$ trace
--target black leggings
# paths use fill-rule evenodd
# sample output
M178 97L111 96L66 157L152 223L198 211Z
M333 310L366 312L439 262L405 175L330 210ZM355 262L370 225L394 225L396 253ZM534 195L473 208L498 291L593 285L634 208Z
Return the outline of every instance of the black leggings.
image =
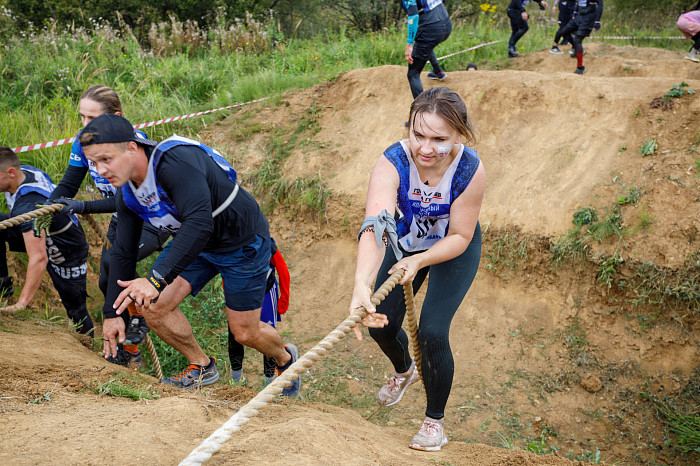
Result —
M514 48L516 44L529 29L529 26L526 20L523 19L521 12L507 9L507 14L510 20L511 27L512 33L509 40L509 46Z
M451 260L419 270L413 282L414 294L419 290L427 275L430 271L430 280L420 316L418 335L422 356L421 363L427 398L426 416L436 419L443 419L445 408L451 389L454 371L454 364L449 341L449 333L451 322L473 281L479 265L481 250L481 231L478 222L473 239L465 252ZM408 337L402 328L402 324L406 311L403 287L399 285L395 287L377 308L377 312L388 315L389 323L383 328L370 328L369 333L392 363L396 372L402 373L408 371L411 365ZM375 291L389 277L388 271L397 260L391 248L387 248L384 259L377 276Z
M235 337L229 327L228 340L228 352L232 370L240 370L242 367L244 357L245 347L234 339ZM264 374L266 377L270 377L274 376L277 365L276 361L274 358L263 355L263 360Z

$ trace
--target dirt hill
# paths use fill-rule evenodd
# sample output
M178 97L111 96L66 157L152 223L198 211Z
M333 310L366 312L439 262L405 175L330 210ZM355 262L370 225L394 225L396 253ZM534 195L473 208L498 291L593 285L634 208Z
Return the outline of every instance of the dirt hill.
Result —
M585 61L590 72L574 76L574 60L542 51L502 64L507 70L451 71L443 84L463 95L480 136L476 148L487 170L488 185L480 220L486 235L481 269L452 326L451 338L456 367L455 381L445 417L450 444L437 454L416 453L405 446L422 422L425 399L422 388L411 389L399 405L373 416L372 398L391 370L373 342L346 339L305 375L301 401L280 401L242 428L210 462L214 464L426 464L570 464L569 458L630 464L685 464L699 457L674 451L656 401L663 399L681 409L700 405L698 309L675 286L679 276L696 277L700 235L698 158L700 101L696 94L673 99L673 109L650 108L650 102L682 82L700 91L700 67L669 51L590 44ZM362 220L365 191L372 165L388 145L408 135L404 125L411 99L403 66L348 71L332 82L284 96L273 104L237 113L200 135L206 142L230 155L244 180L269 157L271 144L293 144L282 170L285 182L319 178L332 193L322 216L280 205L269 215L273 234L287 257L292 276L292 303L280 331L306 351L346 317L353 279L357 229ZM60 324L0 315L0 361L7 375L0 384L1 462L13 464L59 463L110 464L136 460L152 464L176 464L235 412L255 392L221 382L201 392L183 393L154 385L148 389L161 395L158 400L137 402L93 393L85 387L110 380L119 371L82 346ZM572 215L586 205L594 207L602 219L619 214L618 234L585 244L583 260L566 260L554 269L552 248L573 228ZM654 137L658 145L653 155L644 156L637 150ZM613 267L610 281L600 280L605 263ZM657 295L664 286L677 294L662 300ZM255 379L258 365L243 368ZM636 191L637 202L619 202Z

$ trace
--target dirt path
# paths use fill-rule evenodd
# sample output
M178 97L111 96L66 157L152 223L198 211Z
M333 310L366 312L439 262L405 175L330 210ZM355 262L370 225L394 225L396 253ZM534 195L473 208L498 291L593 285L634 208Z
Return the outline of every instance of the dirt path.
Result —
M619 252L624 269L645 260L671 273L687 264L686 259L700 249L698 154L700 101L696 94L677 99L673 110L652 109L649 103L683 80L700 92L700 66L667 51L591 44L586 59L587 75L575 76L571 58L539 52L509 63L506 71L451 72L444 84L463 95L481 137L476 147L488 172L488 187L481 218L486 240L481 271L453 323L451 338L456 366L455 381L445 418L450 443L442 452L426 455L405 447L423 419L424 390L410 389L401 405L381 412L369 422L374 394L391 370L373 342L348 339L305 375L302 400L276 404L237 433L212 460L210 464L383 464L550 465L600 459L627 464L684 464L699 458L681 455L666 444L669 434L650 400L663 397L700 403L698 309L664 311L632 306L629 292L618 281L610 288L598 282L597 258ZM371 168L383 149L404 136L410 97L403 67L388 66L345 73L333 82L284 96L279 105L258 108L253 118L262 128L242 141L235 135L244 123L242 110L201 136L231 157L243 176L258 166L274 133L301 123L314 127L284 163L286 180L319 176L333 192L323 218L279 208L270 216L273 233L287 258L292 276L292 303L280 330L306 351L346 316L353 275L356 230L363 216L364 195ZM147 389L160 395L160 399L135 401L96 394L85 388L113 379L119 371L85 348L59 324L0 315L0 363L7 374L0 383L0 461L9 464L113 464L135 461L157 464L176 464L255 393L221 383L203 391L185 394L154 385ZM590 245L589 260L552 269L550 245L570 229L573 214L579 207L594 206L602 215L634 186L641 192L639 202L619 207L628 235ZM659 143L655 154L644 158L637 150L652 137ZM651 228L638 228L642 217L651 219ZM558 455L542 456L511 447Z

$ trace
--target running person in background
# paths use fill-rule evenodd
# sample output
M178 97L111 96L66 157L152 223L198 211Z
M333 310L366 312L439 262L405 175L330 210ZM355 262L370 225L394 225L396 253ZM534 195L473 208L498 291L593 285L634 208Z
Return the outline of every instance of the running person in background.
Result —
M519 56L516 47L517 43L529 29L528 21L529 17L525 8L530 0L511 0L511 1L506 11L510 21L512 31L507 49L509 58L514 58ZM540 9L546 9L547 5L547 2L543 0L532 0L539 4Z
M48 233L34 230L32 220L0 231L0 279L4 284L3 297L11 296L13 290L11 281L8 276L6 253L6 244L14 251L27 253L28 261L25 283L18 299L14 305L2 309L6 311L16 311L28 307L40 285L44 270L47 270L66 310L68 316L80 334L87 335L92 339L94 326L86 305L86 288L88 245L83 231L76 216L55 215L48 229ZM4 192L10 214L0 214L0 221L36 210L38 204L46 204L49 196L55 186L48 175L35 167L21 164L17 155L9 147L0 146L0 192Z
M684 58L694 62L700 62L700 1L687 13L680 15L677 21L677 27L682 32L686 39L690 39L694 42L690 49L688 54Z
M571 56L577 58L577 66L575 73L580 75L586 73L586 68L583 64L584 49L582 44L584 39L589 36L593 29L599 30L601 26L601 21L604 5L603 0L575 0L574 12L572 18L566 26L561 31L562 36L567 40L573 44L572 52Z
M415 362L410 358L408 337L401 327L406 310L403 288L397 285L376 309L370 301L371 283L375 282L375 290L395 271L402 269L406 272L398 284L412 283L414 293L418 291L429 273L430 277L419 323L418 334L422 357L423 376L427 398L426 419L408 446L417 450L437 451L447 443L443 422L445 408L451 389L454 372L454 362L449 343L450 325L476 274L480 260L481 236L478 218L485 187L485 171L475 151L463 145L474 141L474 135L464 102L458 94L442 86L425 91L411 104L409 138L390 146L378 160L370 177L366 203L366 217L360 229L355 280L350 313L363 306L369 313L362 322L391 362L396 372L378 393L377 400L380 405L390 406L399 402L407 387L419 379ZM362 340L360 329L355 327L356 336ZM396 223L394 213L401 213Z
M178 350L190 363L179 375L163 379L162 383L185 389L212 384L219 378L215 359L207 356L195 339L189 321L177 307L186 296L195 295L219 273L223 278L226 310L229 326L239 342L275 359L278 373L286 371L299 356L293 344L284 345L276 329L259 321L270 264L270 240L268 223L254 198L238 185L236 172L218 152L194 140L173 136L158 144L140 138L129 121L119 115L105 114L90 121L80 137L87 159L95 163L98 173L119 189L116 197L119 220L113 246L103 328L105 355L117 353L117 343L124 340L124 322L119 316L132 302L141 307L152 329L164 342ZM135 276L140 233L145 222L171 233L173 238L158 256L147 278L131 278ZM298 375L281 394L297 397L302 379Z
M440 67L434 52L434 48L450 36L452 29L452 24L442 0L401 0L401 4L408 16L407 23L408 28L405 58L409 65L407 75L412 95L414 99L423 91L420 75L426 63L430 61L434 71L428 74L428 78L441 80L446 78L446 74Z
M552 48L550 49L550 53L555 54L564 54L559 48L560 41L562 38L561 30L568 24L572 17L575 3L576 0L555 0L552 9L552 13L556 13L557 6L559 7L558 22L559 26L557 31L555 34L554 42Z
M271 237L271 253L270 266L268 273L265 298L261 310L260 320L274 327L281 320L280 316L288 310L289 300L290 275L286 264L274 240ZM234 336L229 327L228 344L229 357L232 370L231 377L233 382L238 383L242 380L245 384L245 378L242 379L242 367L244 356L244 346L236 341ZM263 355L263 361L264 377L263 382L265 386L273 381L275 375L276 363L273 358ZM279 283L275 275L275 271L279 276Z
M51 202L66 203L67 207L60 212L77 214L90 213L111 213L116 211L116 188L98 174L93 164L91 164L85 156L78 134L72 146L69 163L62 180L50 196ZM125 345L120 344L116 356L106 358L110 362L126 366L132 363L142 366L141 355L138 344L144 340L149 330L144 317L139 313L135 306L131 305L128 313L121 314L127 326ZM83 93L79 102L79 111L83 127L93 119L105 113L122 115L122 104L116 92L105 85L96 85L88 89ZM144 225L139 244L138 261L147 257L156 250L161 250L164 242L170 236L149 225ZM89 172L98 190L105 199L89 203L71 199L77 194L85 175ZM103 246L100 263L99 286L102 293L106 295L110 266L111 251L107 246ZM118 217L114 214L109 224L107 236L110 241L114 242ZM140 137L147 139L146 135L139 131Z

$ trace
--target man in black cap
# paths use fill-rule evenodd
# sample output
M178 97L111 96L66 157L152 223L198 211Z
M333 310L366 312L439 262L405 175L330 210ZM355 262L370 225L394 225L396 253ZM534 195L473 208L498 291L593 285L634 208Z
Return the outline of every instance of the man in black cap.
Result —
M223 277L227 317L230 328L240 343L254 348L277 361L279 373L285 371L299 356L293 344L284 345L276 329L260 321L260 310L264 297L270 258L270 240L268 223L253 197L236 183L236 171L218 152L194 140L173 136L158 144L140 138L126 118L113 114L104 114L88 124L79 137L87 158L94 163L99 174L119 189L117 196L117 213L119 217L104 312L106 316L103 329L105 355L116 352L117 340L124 341L124 321L116 317L132 302L140 306L151 328L159 337L186 357L191 364L177 376L163 379L163 383L185 388L212 384L219 378L214 358L209 358L196 342L190 324L177 306L187 295L196 295L217 273ZM144 221L173 234L173 239L158 256L147 278L134 278L139 235ZM297 397L301 381L298 376L290 387L285 388L284 395Z

